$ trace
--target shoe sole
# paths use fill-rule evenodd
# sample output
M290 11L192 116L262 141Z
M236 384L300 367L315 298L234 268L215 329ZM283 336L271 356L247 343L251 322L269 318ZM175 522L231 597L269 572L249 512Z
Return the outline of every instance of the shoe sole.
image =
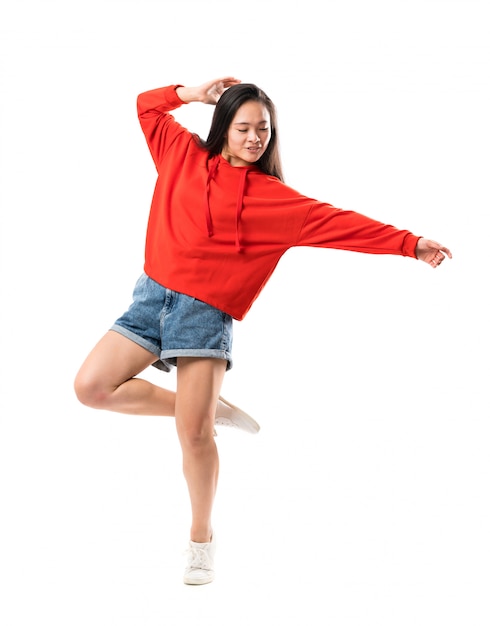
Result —
M197 586L205 584L208 584L214 581L214 574L212 577L202 580L197 580L189 578L184 577L183 581L185 585Z
M238 413L237 417L240 418L233 420L241 425L243 430L252 434L257 434L260 430L260 426L251 416L244 412L244 411L221 396L218 396L220 400ZM247 426L247 428L244 427Z

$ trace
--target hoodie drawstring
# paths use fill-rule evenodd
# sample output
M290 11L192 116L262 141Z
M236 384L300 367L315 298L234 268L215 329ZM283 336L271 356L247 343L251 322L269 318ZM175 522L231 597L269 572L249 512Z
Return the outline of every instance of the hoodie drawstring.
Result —
M247 174L248 170L244 167L241 172L240 180L239 184L237 200L236 209L236 216L235 239L235 247L238 252L242 252L242 247L240 242L239 229L243 204L243 199Z
M242 211L243 207L243 199L245 191L246 180L248 169L246 168L241 168L236 207L235 224L235 247L237 252L241 252L243 248L240 241L240 235L239 231ZM205 204L206 222L208 237L212 237L214 233L213 228L212 219L209 201L210 183L214 179L219 162L219 156L217 155L211 159L205 190Z
M205 193L206 224L207 224L208 237L212 237L213 233L213 230L211 214L209 203L209 199L210 181L214 178L219 162L219 156L215 156L212 160L209 170L206 184Z

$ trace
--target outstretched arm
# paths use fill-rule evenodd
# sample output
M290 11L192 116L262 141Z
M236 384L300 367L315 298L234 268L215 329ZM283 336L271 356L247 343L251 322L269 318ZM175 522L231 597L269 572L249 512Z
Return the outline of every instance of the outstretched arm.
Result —
M415 251L418 259L423 261L435 268L441 264L445 257L452 258L452 255L449 249L432 240L420 238L417 243Z
M233 85L239 84L241 81L233 77L225 77L208 81L196 87L187 87L181 86L176 89L177 96L185 103L196 102L201 102L207 104L216 104L224 91Z

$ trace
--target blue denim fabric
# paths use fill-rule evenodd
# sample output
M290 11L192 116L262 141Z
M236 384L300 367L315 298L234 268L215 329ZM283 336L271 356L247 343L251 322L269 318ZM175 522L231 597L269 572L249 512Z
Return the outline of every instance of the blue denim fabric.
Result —
M232 368L232 360L233 320L231 316L199 300L163 287L144 274L138 279L133 292L133 301L128 309L114 324L111 329L125 336L156 355L158 359L153 365L167 372L177 364L177 357L182 356L202 357L223 359L227 361L227 370Z

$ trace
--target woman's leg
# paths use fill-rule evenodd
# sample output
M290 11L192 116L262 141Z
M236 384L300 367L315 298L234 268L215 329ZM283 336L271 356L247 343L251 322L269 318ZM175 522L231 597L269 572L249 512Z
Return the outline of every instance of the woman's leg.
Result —
M98 343L88 356L77 374L74 385L76 394L80 402L90 407L128 414L162 416L175 416L175 392L155 385L143 379L134 378L141 372L155 362L156 356L116 331L109 331ZM254 420L242 410L221 398L217 404L216 425L232 426L249 433L256 433L261 429ZM226 365L226 361L217 360L221 363Z
M77 397L84 404L93 408L102 409L128 414L162 416L175 416L175 392L161 388L143 379L135 378L138 374L157 360L156 356L116 331L108 331L96 345L85 360L76 377L74 386Z
M218 452L213 434L216 408L221 386L226 369L226 361L220 359L206 358L180 357L177 363L177 394L175 406L176 425L183 456L183 469L189 492L191 502L192 520L190 536L191 541L201 543L209 542L212 534L211 514L217 486L219 467Z

